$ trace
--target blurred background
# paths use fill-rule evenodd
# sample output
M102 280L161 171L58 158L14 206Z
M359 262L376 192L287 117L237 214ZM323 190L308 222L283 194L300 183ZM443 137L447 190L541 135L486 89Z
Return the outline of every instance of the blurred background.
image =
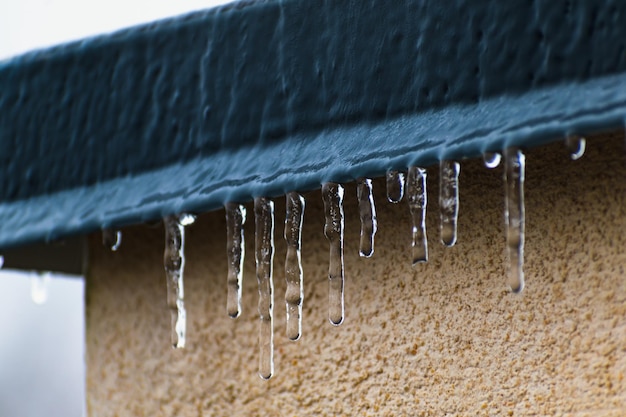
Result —
M0 416L32 417L47 416L83 416L85 392L84 305L84 281L80 276L58 275L52 276L29 272L5 270L0 273Z
M217 5L233 2L222 0L110 0L105 1L87 0L21 0L17 1L0 1L0 60L34 49L46 47L99 34L110 32L122 28L196 10L206 9Z
M84 280L80 276L42 274L12 270L0 270L0 416L38 417L45 416L79 417L85 415ZM166 17L173 16L231 2L222 0L110 0L106 1L82 0L20 0L0 2L0 61L33 50L104 33Z

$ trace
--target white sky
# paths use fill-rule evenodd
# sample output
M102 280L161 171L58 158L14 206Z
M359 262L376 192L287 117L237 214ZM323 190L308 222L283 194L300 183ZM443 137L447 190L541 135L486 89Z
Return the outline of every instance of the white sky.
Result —
M49 416L80 417L83 413L85 402L85 359L84 279L59 275L49 280L47 287L47 301L41 305L35 304L31 297L31 281L35 274L20 271L0 270L0 332L2 339L0 346L0 416L40 417Z
M29 51L123 28L189 12L213 7L220 4L229 3L233 0L71 0L0 0L0 60Z

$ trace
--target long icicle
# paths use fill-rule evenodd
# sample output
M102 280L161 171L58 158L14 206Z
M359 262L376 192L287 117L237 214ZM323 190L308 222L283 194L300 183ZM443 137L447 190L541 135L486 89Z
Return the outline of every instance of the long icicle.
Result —
M296 192L291 192L286 195L286 213L284 235L287 245L287 251L285 265L286 293L285 292L286 312L286 332L289 339L295 341L301 337L302 327L302 307L304 295L303 286L303 275L301 261L301 237L305 206L305 200L303 196Z
M227 230L227 251L228 263L227 286L227 313L232 318L238 318L241 312L242 281L243 265L245 254L244 226L246 219L246 210L245 206L235 203L227 203L225 206Z
M452 246L456 243L457 237L457 223L458 217L459 195L458 179L460 171L460 163L449 160L442 160L440 163L440 188L439 201L441 222L440 227L441 240L444 245L448 246Z
M508 148L505 152L505 170L504 174L505 186L505 221L507 241L507 254L509 263L508 272L508 282L513 292L517 293L522 291L525 285L523 267L524 256L525 224L524 190L525 168L525 156L518 148Z
M360 239L360 250L359 252L361 257L372 257L374 250L374 239L377 229L377 222L375 206L373 198L372 185L372 179L361 178L357 180L357 197L361 224Z
M344 220L343 204L344 188L341 184L335 183L325 183L322 187L322 193L325 209L325 220L324 233L329 242L330 250L329 273L329 319L331 323L336 326L340 325L344 319L344 273L343 250Z
M425 220L427 204L427 197L426 182L427 174L426 169L418 167L410 167L408 171L406 189L407 199L412 220L412 265L422 262L428 262L428 250Z
M185 260L184 253L185 233L184 226L180 224L178 216L168 216L163 219L165 232L164 268L165 268L167 284L167 302L171 315L171 341L174 348L183 348L185 345L186 329L186 313L184 303L184 293L183 276Z
M273 266L274 242L274 202L267 198L259 197L254 200L255 220L255 246L256 272L258 283L259 295L258 308L260 321L259 330L259 344L260 348L259 367L259 374L262 379L269 379L274 373L273 352L273 319L274 289L272 272Z

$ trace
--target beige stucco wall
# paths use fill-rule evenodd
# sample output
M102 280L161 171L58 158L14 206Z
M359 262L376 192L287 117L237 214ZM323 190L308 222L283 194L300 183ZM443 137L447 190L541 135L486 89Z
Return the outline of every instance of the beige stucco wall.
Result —
M253 215L249 204L242 317L232 321L225 312L226 282L225 223L223 210L203 215L188 229L185 286L188 321L188 348L182 351L171 350L162 263L163 228L136 227L124 231L124 241L118 254L102 249L99 236L92 236L87 292L87 404L91 416L221 416L244 415L292 416L317 415L520 415L626 416L626 282L623 275L626 264L626 171L623 134L591 140L584 159L572 163L561 143L527 152L526 212L527 216L526 265L527 287L522 295L512 295L505 288L502 168L487 171L477 159L462 163L459 241L451 250L438 244L437 201L437 169L429 169L428 232L431 262L411 269L409 246L409 216L406 204L393 205L385 201L382 181L374 182L379 224L374 258L358 258L358 218L354 183L346 186L346 321L336 329L327 320L327 278L328 246L324 238L320 193L308 193L303 238L305 298L302 340L291 343L284 334L284 199L277 200L275 276L276 300L275 376L267 383L257 376L257 299L253 249Z

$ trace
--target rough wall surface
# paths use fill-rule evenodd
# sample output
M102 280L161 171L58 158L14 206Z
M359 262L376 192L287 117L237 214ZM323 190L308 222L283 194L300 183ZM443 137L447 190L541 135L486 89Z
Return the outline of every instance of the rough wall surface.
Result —
M275 279L276 376L266 383L257 376L257 317L251 213L246 226L247 251L242 316L233 322L225 312L226 283L225 226L223 210L203 215L188 230L185 292L188 317L188 349L171 351L162 262L163 228L136 227L125 231L120 253L105 252L97 235L91 238L91 264L88 276L87 324L88 408L91 416L374 415L537 415L620 416L626 414L626 284L623 279L626 262L626 191L623 134L590 140L584 159L572 163L560 143L527 152L526 290L520 295L512 295L505 289L502 168L487 171L477 159L462 163L459 241L455 247L445 250L438 242L436 169L429 169L429 209L427 221L431 262L411 269L409 251L409 214L405 202L394 206L384 200L383 182L374 182L379 224L374 258L358 259L358 218L354 184L346 187L346 321L336 329L327 320L327 281L328 247L322 233L323 217L320 193L308 193L302 244L305 287L303 338L294 344L284 336L284 243L282 239L284 200L277 200Z

